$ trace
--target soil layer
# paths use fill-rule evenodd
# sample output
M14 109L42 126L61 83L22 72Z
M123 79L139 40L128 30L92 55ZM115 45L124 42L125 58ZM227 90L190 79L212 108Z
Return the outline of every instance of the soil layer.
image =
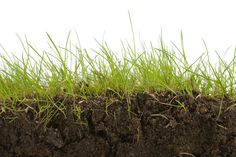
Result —
M68 98L59 95L53 98L54 102L53 107L41 113L39 107L40 103L26 101L17 105L17 112L10 112L2 110L0 121L0 157L236 157L236 112L235 107L236 101L227 96L221 98L206 96L202 96L194 91L192 95L168 92L138 93L121 99L112 92L108 92L104 95L97 97L92 97L86 100L78 97L74 99L67 97Z

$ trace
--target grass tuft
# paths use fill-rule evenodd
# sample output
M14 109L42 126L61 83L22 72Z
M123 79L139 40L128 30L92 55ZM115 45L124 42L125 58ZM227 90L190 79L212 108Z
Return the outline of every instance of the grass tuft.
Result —
M61 103L55 103L53 97L59 95L63 95L75 98L80 97L85 99L90 96L96 96L105 93L109 90L121 97L126 96L135 92L146 91L161 91L166 90L174 92L186 92L191 95L195 90L203 95L220 96L228 95L235 98L236 91L235 88L235 82L236 50L234 50L233 56L228 64L217 52L218 62L215 67L211 62L208 49L205 43L206 52L199 56L193 63L189 63L185 53L183 35L181 32L181 46L179 47L173 43L174 49L170 50L164 43L161 37L160 44L157 48L151 42L148 50L144 46L142 50L138 50L134 38L132 47L130 43L122 43L123 53L119 55L112 51L106 42L98 43L99 48L90 52L86 49L82 49L78 46L73 46L69 33L64 47L58 45L48 33L47 34L51 50L40 52L28 42L27 37L24 41L19 37L21 43L24 51L21 57L14 55L10 56L3 47L2 49L3 53L0 57L0 99L3 103L1 111L17 110L19 103L12 103L10 106L5 104L8 100L19 101L23 101L28 100L35 101L38 107L37 114L46 113L42 118L47 121L60 112L66 116L65 111L66 106ZM80 107L74 107L73 111L79 119L79 114L83 112ZM180 101L180 105L185 106Z

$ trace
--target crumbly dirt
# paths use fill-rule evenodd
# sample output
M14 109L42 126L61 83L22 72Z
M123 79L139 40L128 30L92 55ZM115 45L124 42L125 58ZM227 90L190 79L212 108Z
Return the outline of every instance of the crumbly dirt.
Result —
M50 109L40 112L39 105L44 103L28 102L17 102L18 111L2 111L0 118L0 157L102 157L236 157L236 112L235 107L236 101L227 96L221 98L206 96L202 96L197 92L193 92L193 94L173 93L169 91L164 92L140 93L134 94L128 97L120 98L114 93L108 92L104 95L90 98L86 100L78 97L74 99L60 95L53 97L54 103Z

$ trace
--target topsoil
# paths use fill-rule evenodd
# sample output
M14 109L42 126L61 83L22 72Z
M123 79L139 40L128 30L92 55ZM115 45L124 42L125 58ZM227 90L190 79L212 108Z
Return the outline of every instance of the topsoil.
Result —
M236 157L236 111L234 107L236 106L236 101L227 96L221 98L206 96L202 96L195 91L193 94L175 93L166 90L165 92L137 93L125 98L121 98L109 91L104 95L94 97L84 100L79 97L73 99L62 95L58 95L53 98L54 102L53 107L49 109L45 108L44 112L39 112L39 106L41 102L15 102L17 107L17 111L6 111L2 109L2 113L0 117L0 157ZM76 115L75 109L81 110L80 116ZM8 105L12 105L9 99Z

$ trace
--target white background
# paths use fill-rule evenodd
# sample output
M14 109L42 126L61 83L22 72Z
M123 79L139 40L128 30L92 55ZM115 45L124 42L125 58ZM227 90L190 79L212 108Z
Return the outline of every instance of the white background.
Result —
M216 51L224 56L226 49L231 46L229 53L233 53L234 47L236 44L236 5L233 0L115 0L36 0L0 0L0 42L9 53L21 53L20 43L16 35L17 32L23 38L25 34L29 41L39 49L48 49L46 31L50 34L57 44L65 44L67 34L71 30L73 36L77 30L83 48L97 48L94 38L101 42L103 38L109 43L111 47L117 51L121 49L120 39L132 41L132 37L129 20L128 11L130 11L137 40L141 39L147 43L151 40L155 45L159 39L162 29L163 38L166 44L171 47L171 41L180 46L180 31L182 30L184 36L185 46L188 57L192 58L201 55L205 50L202 39L206 41L208 47L211 52Z

